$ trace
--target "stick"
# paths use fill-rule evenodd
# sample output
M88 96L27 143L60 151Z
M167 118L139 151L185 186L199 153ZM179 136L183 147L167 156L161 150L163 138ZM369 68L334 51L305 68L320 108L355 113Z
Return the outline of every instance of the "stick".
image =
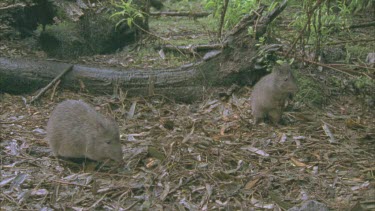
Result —
M224 22L225 16L226 15L228 6L229 0L224 0L224 1L221 14L219 26L218 33L218 39L221 39Z
M196 12L198 13L190 12L176 12L170 11L172 12L150 12L150 15L153 16L185 16L197 18L201 17L205 17L211 14L212 13L204 12L200 12L202 13Z
M180 46L166 45L162 46L162 49L168 51L173 51L177 49L182 52L188 54L186 53L194 54L198 52L198 51L213 50L220 50L224 48L222 44L209 44L207 45L196 45Z
M36 95L38 96L33 97L31 101L29 102L32 103L41 97L42 93L43 94L54 84L62 77L67 73L73 69L73 65L71 65L60 74L56 77L45 87Z
M5 10L12 9L18 7L24 7L27 5L20 3L16 4L15 4L4 7L0 7L0 12L1 10Z
M62 80L58 80L53 87L52 92L50 99L52 101L55 95L56 91L57 88L61 81Z

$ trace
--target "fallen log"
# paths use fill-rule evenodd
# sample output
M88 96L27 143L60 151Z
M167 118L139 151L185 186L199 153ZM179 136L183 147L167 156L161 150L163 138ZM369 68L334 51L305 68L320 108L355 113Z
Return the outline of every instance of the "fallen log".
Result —
M83 84L90 93L95 94L109 94L116 93L117 89L122 89L127 92L129 96L147 96L151 94L162 95L180 101L191 102L204 96L206 90L212 87L230 86L233 84L252 84L265 74L264 69L259 68L258 59L259 51L267 51L269 53L278 49L273 47L266 47L258 50L254 47L257 42L256 38L266 31L267 25L285 8L287 0L274 9L278 10L261 17L264 6L254 13L243 18L233 31L227 35L223 43L223 47L221 51L216 50L208 52L204 57L197 62L185 65L179 67L159 70L127 70L116 68L94 67L76 64L70 72L66 74L61 82L60 86L74 90L81 90ZM71 64L53 61L42 61L33 59L13 58L0 58L0 92L6 92L18 94L28 92L35 91L45 86L65 69L67 69ZM255 36L249 35L247 29L251 25L256 33Z
M67 73L72 70L73 65L70 66L61 73L55 78L45 87L34 97L33 96L32 100L29 102L32 103L37 100L51 87L55 84L58 83L59 80Z
M164 95L180 101L192 101L198 96L198 92L203 92L202 75L198 67L201 62L185 65L174 69L160 70L124 70L113 68L100 68L81 65L74 65L73 69L65 75L60 85L75 90L80 90L82 82L89 92L94 94L112 94L115 88L121 88L128 93L129 96L149 96L149 86L153 86L154 94ZM71 64L53 61L46 61L31 59L19 59L0 58L0 73L1 77L0 84L0 92L6 92L18 94L34 91L43 87L64 70L68 68Z

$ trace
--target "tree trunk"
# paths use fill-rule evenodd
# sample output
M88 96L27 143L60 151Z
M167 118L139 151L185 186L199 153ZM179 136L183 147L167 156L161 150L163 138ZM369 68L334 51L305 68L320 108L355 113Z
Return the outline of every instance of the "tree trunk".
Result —
M74 65L73 70L63 77L61 85L65 88L76 90L86 90L91 93L100 94L110 94L115 92L120 88L131 96L163 95L179 101L191 102L202 97L205 90L211 87L216 87L232 85L233 83L242 84L246 84L253 83L259 78L263 71L255 71L257 50L255 48L256 38L264 34L266 30L267 25L285 8L287 0L285 0L275 11L263 17L257 15L261 15L264 8L260 8L257 12L251 15L246 15L234 29L227 35L223 45L222 51L214 51L210 52L201 60L197 62L172 69L158 70L124 70L112 68L98 68L79 65ZM6 92L18 94L37 90L45 86L54 78L71 65L66 63L51 61L41 61L30 59L18 59L0 58L0 92ZM254 27L256 33L253 38L249 36L247 28L250 26Z

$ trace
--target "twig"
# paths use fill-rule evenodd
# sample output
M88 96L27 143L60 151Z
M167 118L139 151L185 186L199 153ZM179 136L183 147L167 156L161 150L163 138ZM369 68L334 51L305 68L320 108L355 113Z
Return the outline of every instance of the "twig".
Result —
M60 78L73 69L73 65L71 65L60 74L56 77L45 87L36 95L38 96L33 97L31 101L29 102L32 103L41 97L41 95L45 93L51 86L57 82Z
M20 123L23 121L16 121L6 122L0 121L0 124L13 124Z
M300 57L295 57L296 59L301 60L305 62L319 66L320 66L332 69L344 74L349 75L347 76L353 77L353 75L349 73L342 70L336 68L329 65L328 65L321 63L305 59L299 58Z
M0 8L0 12L1 10L5 10L12 9L18 7L24 7L27 5L20 3L16 4L10 5L9 6L3 7Z
M308 13L308 18L303 28L300 32L298 36L294 41L292 45L286 54L286 56L288 56L294 48L297 42L297 41L301 39L307 27L311 22L311 19L314 12L320 5L323 2L320 0L318 0L314 6Z
M62 80L58 80L54 86L52 90L52 93L50 99L52 101L55 95L56 91L57 88L61 81Z
M227 10L229 0L224 0L224 4L223 6L221 15L220 20L218 32L218 38L221 39L223 26L224 25L224 21Z
M341 41L337 42L327 43L324 45L335 45L349 43L364 42L374 42L375 40L375 39L361 39L357 40L353 40Z
M166 12L150 12L150 15L153 16L185 16L197 18L201 17L205 17L211 14L212 13L206 12L201 12L197 13L191 12L178 12L168 11Z
M80 186L79 187L91 188L91 186L84 185L76 183L72 183L64 181L58 180L51 180L54 182L66 185Z
M167 195L169 195L175 192L180 188L185 185L199 177L199 175L194 175L190 177L189 177L184 181L179 184L173 189L169 191ZM168 196L163 197L165 198Z
M214 50L219 50L223 49L224 46L221 44L210 44L208 45L194 45L182 46L166 45L162 46L162 49L165 50L169 50L169 51L178 49L179 50L187 54L189 53L194 54L195 54L199 51Z
M147 96L146 98L158 97L162 97L160 98L165 99L171 102L171 103L175 103L175 101L170 98L167 97L167 96L160 94L155 94L155 93L151 96ZM146 99L144 98L143 98L144 100Z
M102 197L93 204L90 206L89 211L91 209L95 209L100 202L108 195L106 194L105 193Z
M136 201L132 204L125 208L124 210L131 210L136 204L140 202L140 200L139 200L137 201Z
M156 81L156 77L155 75L151 75L150 77L149 75L148 88L148 95L151 96L155 95L154 86Z
M352 25L348 27L347 28L347 29L362 28L368 27L375 26L375 21L371 22L361 24L353 25Z
M14 198L7 194L3 193L0 194L3 196L3 199L6 199L10 202L16 204L14 205L18 205L18 203ZM4 203L4 201L1 202Z

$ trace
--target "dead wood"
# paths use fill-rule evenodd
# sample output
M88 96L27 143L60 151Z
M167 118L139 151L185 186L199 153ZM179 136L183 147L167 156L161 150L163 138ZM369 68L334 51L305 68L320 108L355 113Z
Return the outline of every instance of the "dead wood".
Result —
M197 96L201 96L197 94L203 91L203 75L199 66L203 62L198 62L173 69L159 70L124 70L113 68L101 68L78 65L74 65L73 69L64 78L60 86L75 90L81 90L83 84L90 93L105 94L112 94L118 87L128 92L128 96L148 96L150 84L155 87L153 89L155 94L168 96L178 100L186 101L190 101ZM52 61L43 61L31 59L18 59L0 58L0 74L2 79L0 82L0 88L2 92L19 93L34 91L48 84L63 69L69 68L70 64ZM154 77L154 81L149 79Z
M257 41L247 33L249 25L256 29L256 38L265 33L267 25L286 7L286 0L272 12L262 17L262 13L265 7L260 7L258 11L245 16L235 28L225 38L223 44L223 49L220 51L209 52L207 56L193 63L174 68L158 70L127 70L112 68L91 67L82 65L75 65L72 71L67 74L61 84L62 87L74 90L80 90L83 84L91 94L109 94L116 93L119 88L127 92L129 96L147 96L151 94L162 95L176 100L190 102L200 98L204 95L204 91L211 87L229 86L233 84L250 84L257 80L263 72L256 69L255 63L258 53L255 47ZM37 90L45 86L64 69L68 68L70 64L52 61L41 61L30 59L18 59L0 58L0 92L23 93Z
M17 3L17 4L10 5L5 7L0 7L0 11L12 10L11 9L22 7L20 8L22 8L26 6L26 5L21 3Z
M222 9L219 25L218 34L218 38L221 38L222 34L222 33L224 22L225 17L227 10L229 2L229 0L224 0L224 4Z
M73 66L74 65L71 65L60 74L56 77L45 87L36 95L38 96L33 97L31 101L29 102L32 103L40 98L40 96L41 96L51 87L67 73L72 70Z
M359 28L363 28L375 26L375 21L366 23L359 24L355 24L348 27L350 29Z
M196 54L201 51L215 50L219 50L223 48L223 45L221 44L210 44L208 45L194 45L182 46L166 45L162 46L162 49L166 51L176 51L181 52L187 54Z
M339 27L341 28L336 30L346 30L350 29L361 28L374 27L375 25L375 21L371 21L371 22L362 23L358 24L354 24L346 27ZM328 24L326 25L325 26L325 27L330 28L336 27L338 25L336 24Z
M206 12L198 12L200 13L188 12L184 11L180 12L167 11L165 12L150 12L150 15L153 16L185 16L196 18L206 17L207 16L211 14L212 13Z

